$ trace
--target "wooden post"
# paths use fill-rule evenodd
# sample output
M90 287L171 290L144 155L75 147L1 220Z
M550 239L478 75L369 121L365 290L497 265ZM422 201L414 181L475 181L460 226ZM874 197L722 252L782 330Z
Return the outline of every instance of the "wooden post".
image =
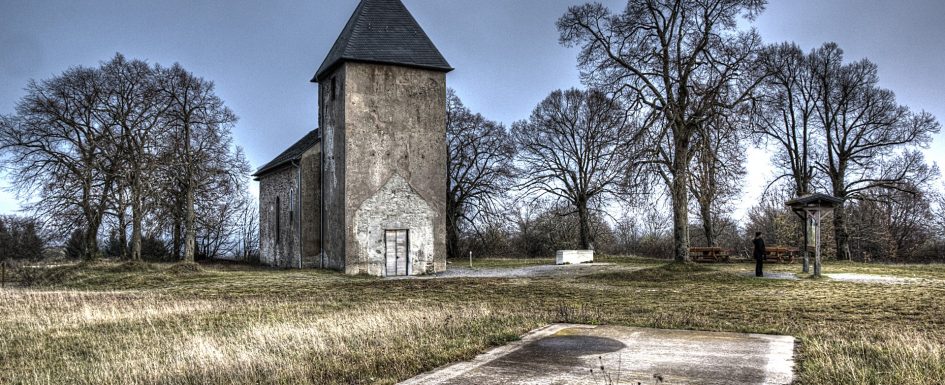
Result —
M472 268L473 268L472 255L473 254L472 251L469 251L469 267Z
M811 223L810 214L805 212L805 226L803 230L804 234L804 239L802 252L803 254L803 273L809 273L810 258L809 257L809 236Z
M821 277L821 228L822 210L819 209L814 211L815 235L815 256L814 273L814 277Z

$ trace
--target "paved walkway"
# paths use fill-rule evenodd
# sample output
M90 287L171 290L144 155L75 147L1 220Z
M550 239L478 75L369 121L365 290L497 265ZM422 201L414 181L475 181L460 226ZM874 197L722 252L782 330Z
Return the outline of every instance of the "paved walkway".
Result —
M793 381L793 361L794 337L783 336L632 328L627 327L556 324L529 333L522 340L493 350L477 357L472 361L451 365L406 381L399 385L580 385L656 383L658 377L664 384L744 384L774 385L789 384Z

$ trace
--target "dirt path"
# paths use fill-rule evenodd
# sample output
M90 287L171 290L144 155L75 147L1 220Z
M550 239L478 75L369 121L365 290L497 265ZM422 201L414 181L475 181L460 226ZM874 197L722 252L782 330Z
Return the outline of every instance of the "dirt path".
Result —
M424 279L455 278L523 278L546 277L572 277L586 275L611 270L618 265L611 263L589 263L591 264L569 265L542 265L506 268L471 268L464 266L449 266L446 272L440 273L432 276L420 277L413 277ZM408 277L389 278L392 279L404 279Z

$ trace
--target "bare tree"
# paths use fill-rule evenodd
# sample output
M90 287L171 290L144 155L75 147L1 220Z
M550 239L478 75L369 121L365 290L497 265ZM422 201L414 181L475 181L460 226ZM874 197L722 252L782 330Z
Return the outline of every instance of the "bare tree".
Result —
M237 118L214 93L212 83L194 76L177 65L167 69L118 55L96 68L74 68L50 80L29 83L26 96L18 103L15 115L0 118L0 143L4 166L10 171L15 191L34 198L29 208L44 218L63 235L71 234L75 228L83 228L82 242L76 253L91 259L98 254L98 238L105 215L114 216L113 238L120 238L118 254L123 254L129 211L131 230L131 259L141 259L143 233L154 234L169 223L174 229L175 239L184 228L188 245L186 254L192 261L197 228L195 213L197 205L209 216L227 223L202 223L203 236L214 232L219 240L233 235L234 213L242 211L243 200L237 199L245 188L249 167L241 151L233 145L230 128Z
M557 23L563 45L582 47L578 61L584 81L592 86L607 90L624 102L629 110L640 112L643 127L651 132L655 144L650 158L669 189L673 207L674 239L674 256L677 261L689 261L689 168L693 155L693 137L715 111L732 108L745 101L754 87L764 77L751 73L761 43L757 32L738 32L737 24L741 15L751 19L763 10L766 0L630 0L623 14L613 14L598 2L572 7Z
M195 168L200 171L199 177L200 182L196 188L195 227L196 254L212 259L225 255L235 255L240 247L240 216L251 202L245 193L248 189L250 166L241 149L230 150L231 138L227 137L213 140L220 152L215 156L207 158Z
M250 195L249 191L244 191L241 198L244 202L243 207L236 219L236 225L239 230L238 239L239 243L237 255L241 261L258 261L259 253L259 206L255 198Z
M826 177L834 196L855 199L863 198L865 192L876 189L885 189L914 193L913 186L937 173L937 169L928 166L916 147L928 145L932 135L940 131L940 125L930 113L913 113L906 107L898 104L892 91L878 87L877 65L867 60L844 64L843 52L836 44L828 43L810 54L811 69L816 95L815 111L823 137L826 156L816 165ZM849 238L844 208L842 204L834 212L834 228L838 259L850 259Z
M448 170L447 221L447 245L448 255L452 258L460 257L459 242L460 226L464 223L471 225L494 206L495 200L506 193L513 183L516 172L513 162L516 150L511 138L503 125L486 119L481 114L473 114L462 102L451 88L447 96L447 138L449 153Z
M706 121L695 137L693 163L691 167L690 189L698 209L698 216L701 222L707 246L713 247L718 245L717 239L722 229L719 225L725 221L725 214L733 210L731 203L740 193L745 170L744 166L745 156L742 139L744 135L742 131L744 114L737 114L727 117L724 112L714 113L712 119Z
M160 140L164 126L164 117L168 107L157 85L157 69L140 60L128 60L118 53L111 61L103 63L100 70L105 83L106 94L99 108L109 117L109 121L118 133L116 146L119 150L118 162L120 166L117 177L123 188L118 190L120 195L126 191L131 213L131 242L130 259L140 261L143 223L149 209L146 205L146 199L155 189L156 183L153 179ZM124 212L120 212L120 222L123 222Z
M789 179L793 188L793 195L798 197L811 193L816 171L814 164L822 153L815 118L816 94L808 56L794 43L781 43L767 47L763 56L762 63L770 75L757 90L753 111L752 132L758 143L774 149L772 161L780 174L770 184L774 184L785 178ZM806 218L799 217L799 249L807 253L808 237ZM804 272L808 269L806 254Z
M522 187L527 195L533 194L537 197L550 196L569 205L578 216L580 229L580 247L588 249L593 249L592 230L590 226L591 211L602 206L605 199L611 197L625 197L632 186L629 182L634 176L639 155L642 151L638 130L629 122L622 108L600 91L591 90L587 91L572 89L565 91L554 91L536 107L528 121L517 122L513 125L512 136L519 150L518 160L523 168Z
M795 196L801 196L811 192L815 169L813 166L820 152L816 142L815 110L816 96L808 58L795 43L782 43L766 48L762 63L770 74L758 89L754 105L752 131L761 144L774 145L776 151L772 159L780 174L775 180L790 178L793 186Z
M194 262L196 242L196 197L200 190L210 188L214 180L214 176L227 173L216 160L230 158L232 143L229 131L230 127L236 123L237 118L215 93L213 83L193 75L178 64L171 67L163 70L159 86L169 101L166 122L170 130L168 141L180 145L167 149L170 153L164 157L177 160L168 164L176 182L168 186L172 189L178 189L175 195L180 204L178 214L183 217L184 249L183 261Z
M5 168L9 170L13 189L21 196L31 196L34 200L26 206L35 216L44 218L64 236L78 226L85 230L79 255L88 259L95 258L98 253L97 237L108 202L116 184L115 176L118 164L115 160L116 147L110 118L99 107L107 95L100 71L92 68L76 67L48 80L30 81L26 88L26 95L17 104L16 115L2 118L0 130L0 144Z

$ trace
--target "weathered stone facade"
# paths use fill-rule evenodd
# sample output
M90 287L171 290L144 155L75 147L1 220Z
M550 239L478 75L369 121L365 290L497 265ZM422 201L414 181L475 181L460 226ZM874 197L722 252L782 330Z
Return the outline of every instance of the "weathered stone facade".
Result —
M313 79L319 86L319 130L305 137L258 172L261 193L260 228L262 261L273 266L292 267L312 266L337 270L350 274L367 274L379 276L431 274L446 269L445 227L447 146L446 141L446 73L453 70L399 0L362 0ZM296 211L286 208L289 200Z
M326 160L326 168L323 188L326 203L324 228L329 229L324 246L327 260L337 264L343 261L344 271L350 274L384 275L384 261L378 259L377 252L383 248L377 243L388 229L410 229L411 275L445 271L446 139L445 73L399 66L362 63L344 63L334 74L336 95L333 103L326 103L321 113ZM331 81L321 83L321 95L331 98ZM421 227L416 215L425 211L427 225ZM382 191L389 182L397 184L400 180L406 188L397 185ZM362 214L354 218L359 209Z
M260 184L260 220L259 224L260 238L260 262L265 265L284 268L321 267L321 195L320 191L321 159L321 145L315 145L293 160L275 170L266 173L258 177Z
M321 178L322 156L321 144L303 153L299 163L301 168L300 209L301 235L301 249L302 267L315 267L320 268L324 267L321 250L322 232L321 228L322 210Z
M259 179L260 185L260 205L259 209L260 217L259 227L260 231L260 262L265 265L284 268L298 267L299 245L299 233L296 220L297 206L294 201L298 191L298 167L290 166L268 174Z

